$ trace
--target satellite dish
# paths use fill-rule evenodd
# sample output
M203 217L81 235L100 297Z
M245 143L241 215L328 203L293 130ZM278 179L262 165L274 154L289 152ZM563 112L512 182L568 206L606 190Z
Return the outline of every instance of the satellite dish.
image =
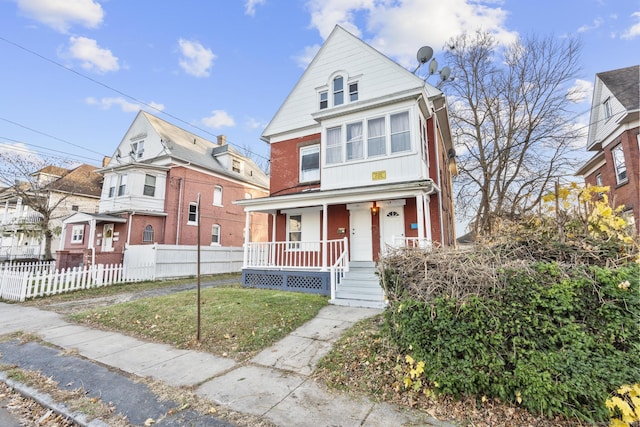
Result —
M417 55L417 59L420 64L424 64L425 63L431 59L433 55L433 50L431 47L427 46L423 46L418 50Z
M442 81L445 81L449 79L451 72L450 68L447 65L440 70L440 76Z
M433 74L437 71L438 65L438 64L435 58L433 58L429 64L429 74Z

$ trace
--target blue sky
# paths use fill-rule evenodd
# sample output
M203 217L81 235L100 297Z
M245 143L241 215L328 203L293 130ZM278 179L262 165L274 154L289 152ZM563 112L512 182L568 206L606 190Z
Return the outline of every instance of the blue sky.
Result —
M55 156L96 165L114 151L140 108L211 140L221 133L237 148L268 157L268 146L258 138L335 24L339 24L412 71L416 64L415 53L420 46L431 45L438 54L446 40L466 30L473 31L479 27L493 32L498 40L508 42L519 34L553 35L557 37L577 36L581 38L583 73L576 82L586 95L575 103L577 127L587 123L595 73L640 63L640 1L636 0L297 0L191 0L171 1L141 0L0 0L0 150L23 150L32 155Z

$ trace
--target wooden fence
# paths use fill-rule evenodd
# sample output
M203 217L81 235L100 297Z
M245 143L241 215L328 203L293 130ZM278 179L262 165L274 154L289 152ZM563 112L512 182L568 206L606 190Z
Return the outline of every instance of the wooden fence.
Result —
M125 273L122 265L104 265L100 264L93 266L77 267L69 269L55 270L44 268L37 270L29 269L23 270L0 267L0 299L22 302L29 298L41 297L83 289L105 286L120 283L148 280L138 273L135 277L128 277Z

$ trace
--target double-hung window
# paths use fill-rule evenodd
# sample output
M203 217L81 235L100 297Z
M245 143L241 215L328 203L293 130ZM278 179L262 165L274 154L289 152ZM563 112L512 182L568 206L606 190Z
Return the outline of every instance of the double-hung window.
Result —
M131 144L132 149L131 153L133 160L139 159L143 157L142 156L144 151L144 141L138 141Z
M612 155L615 169L616 176L616 180L617 184L621 184L628 181L626 165L624 153L622 144L619 144L611 150Z
M300 148L300 163L299 182L311 182L320 180L320 155L319 145L309 146Z
M198 204L196 203L191 203L189 204L188 217L188 224L193 225L197 225L198 217Z
M110 198L115 197L116 193L117 179L118 179L117 175L112 175L109 180L109 190L108 197Z
M390 117L391 153L394 153L411 150L409 118L409 112L402 112L404 113L392 114Z
M122 175L119 177L118 196L124 196L126 193L127 179L127 175Z
M241 163L239 160L235 159L233 159L232 162L232 171L235 172L240 173L241 171Z
M340 127L333 128L327 129L326 164L335 164L342 163L342 128Z
M336 106L344 104L344 78L341 76L339 76L333 79L333 105Z
M354 83L349 83L348 88L349 86L349 100L350 102L354 102L358 100L358 83L356 82L352 82Z
M319 107L322 111L322 109L327 109L328 107L328 93L327 91L323 91L319 93Z
M215 223L212 227L211 241L211 245L220 245L220 225L216 224Z
M358 160L364 158L363 147L362 122L358 122L346 125L346 160Z
M291 249L300 247L300 243L302 240L302 215L289 215L288 228L288 234L289 248Z
M71 243L82 243L83 239L84 231L84 225L74 225L72 228Z
M154 238L154 231L152 225L148 225L144 228L143 233L143 242L153 242Z
M156 178L155 176L146 174L148 175L145 175L145 182L143 190L143 195L153 197L155 196Z
M367 151L368 157L386 156L386 137L385 120L384 116L379 118L371 119L367 121L368 134L367 143Z
M603 106L605 119L609 119L612 115L611 98L607 98L603 103Z

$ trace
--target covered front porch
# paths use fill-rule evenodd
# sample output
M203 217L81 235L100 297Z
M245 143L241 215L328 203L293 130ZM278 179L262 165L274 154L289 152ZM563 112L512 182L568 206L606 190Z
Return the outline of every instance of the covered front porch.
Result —
M317 293L329 296L334 304L365 306L384 306L384 296L376 271L376 260L390 248L401 246L429 247L432 240L432 227L430 209L434 187L431 181L416 182L352 189L308 192L237 201L246 208L246 230L250 229L251 212L270 213L269 242L252 242L245 239L242 277L243 286Z

